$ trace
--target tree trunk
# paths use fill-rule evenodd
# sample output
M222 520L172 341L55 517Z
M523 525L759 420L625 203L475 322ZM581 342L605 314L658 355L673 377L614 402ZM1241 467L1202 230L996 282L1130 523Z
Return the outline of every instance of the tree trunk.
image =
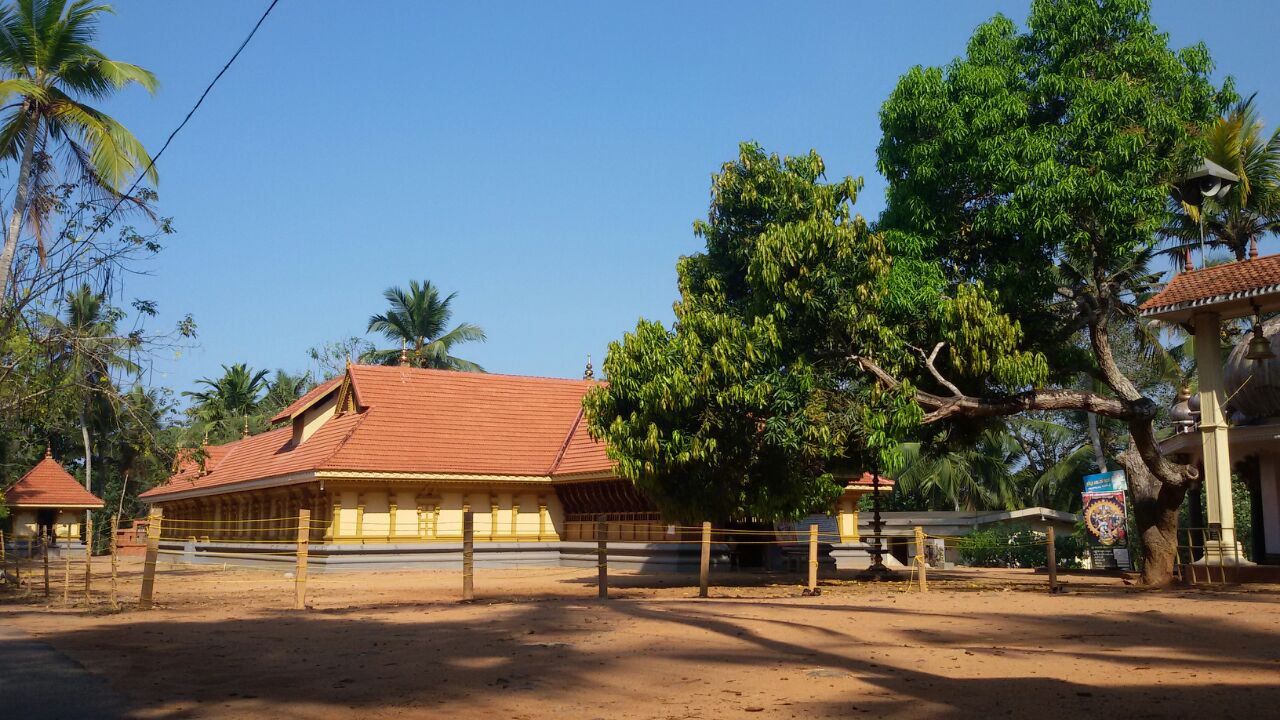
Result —
M1125 469L1129 484L1137 530L1142 542L1142 584L1152 587L1166 587L1174 581L1174 570L1177 559L1179 511L1187 492L1187 487L1159 481L1143 462L1134 449L1123 452L1118 459Z
M1105 453L1102 444L1100 435L1098 417L1092 413L1087 413L1089 437L1095 454L1095 463L1098 473L1107 472L1107 465Z
M12 272L15 253L29 201L30 179L34 147L39 124L39 116L31 113L24 134L24 141L15 193L14 208L4 240L3 248L0 252L0 305L7 298L9 276Z
M85 411L82 407L80 414L80 422L84 452L85 468L84 483L87 491L92 492L92 485L91 481L92 465L91 440Z

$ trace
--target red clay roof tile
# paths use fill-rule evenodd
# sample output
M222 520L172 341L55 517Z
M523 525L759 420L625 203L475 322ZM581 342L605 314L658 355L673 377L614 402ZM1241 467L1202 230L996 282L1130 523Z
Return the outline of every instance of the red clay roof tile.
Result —
M104 505L103 501L89 492L55 460L47 452L46 456L4 493L4 502L11 507L82 508L100 508Z
M1280 293L1280 253L1249 260L1235 262L1179 273L1157 294L1140 305L1143 315L1152 315L1248 298L1258 295Z
M399 472L469 475L547 476L568 473L609 472L611 468L602 444L591 439L581 419L583 396L597 383L587 380L573 380L362 365L352 365L347 373L360 409L332 417L306 441L294 447L291 428L287 426L221 446L207 448L203 472L197 463L186 461L168 482L143 494L143 498L160 499L173 494L314 471ZM327 383L276 416L285 419L339 385Z

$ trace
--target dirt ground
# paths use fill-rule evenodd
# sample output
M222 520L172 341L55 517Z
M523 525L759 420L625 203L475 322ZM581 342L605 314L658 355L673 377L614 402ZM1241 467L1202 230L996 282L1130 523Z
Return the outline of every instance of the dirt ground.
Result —
M121 569L122 612L110 612L107 602L107 561L95 566L93 606L85 610L81 579L71 581L72 607L61 607L63 568L55 563L48 607L37 568L27 568L35 587L25 595L0 592L0 622L48 644L101 677L122 696L131 718L336 718L341 717L568 718L1103 717L1273 717L1280 704L1280 586L1202 587L1143 593L1116 580L1065 576L1069 593L1049 596L1043 575L1017 571L970 571L931 575L930 593L904 592L905 582L874 584L827 578L820 597L801 597L798 577L717 573L711 599L698 599L695 578L615 574L609 602L595 600L594 571L562 568L477 570L475 603L461 604L459 571L335 572L311 576L308 611L292 611L293 581L279 572L212 568L162 569L157 577L156 610L137 610L141 563L129 559Z

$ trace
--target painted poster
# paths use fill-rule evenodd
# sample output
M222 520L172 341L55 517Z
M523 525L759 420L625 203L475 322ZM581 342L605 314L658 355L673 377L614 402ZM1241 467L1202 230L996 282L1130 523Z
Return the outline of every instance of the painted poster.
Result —
M1127 490L1127 480L1123 469L1092 474L1084 476L1084 491L1089 493L1106 492L1122 492Z
M1083 492L1083 516L1089 537L1092 562L1094 569L1131 569L1127 531L1126 499L1123 491Z

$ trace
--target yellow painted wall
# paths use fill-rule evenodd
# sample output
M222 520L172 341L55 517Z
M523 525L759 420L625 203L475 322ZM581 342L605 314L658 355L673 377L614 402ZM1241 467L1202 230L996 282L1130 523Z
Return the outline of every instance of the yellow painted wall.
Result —
M59 512L55 520L55 533L57 538L63 539L80 540L81 524L84 516L82 511L64 511ZM38 535L37 512L33 510L19 509L11 510L13 536L17 538L35 537Z

